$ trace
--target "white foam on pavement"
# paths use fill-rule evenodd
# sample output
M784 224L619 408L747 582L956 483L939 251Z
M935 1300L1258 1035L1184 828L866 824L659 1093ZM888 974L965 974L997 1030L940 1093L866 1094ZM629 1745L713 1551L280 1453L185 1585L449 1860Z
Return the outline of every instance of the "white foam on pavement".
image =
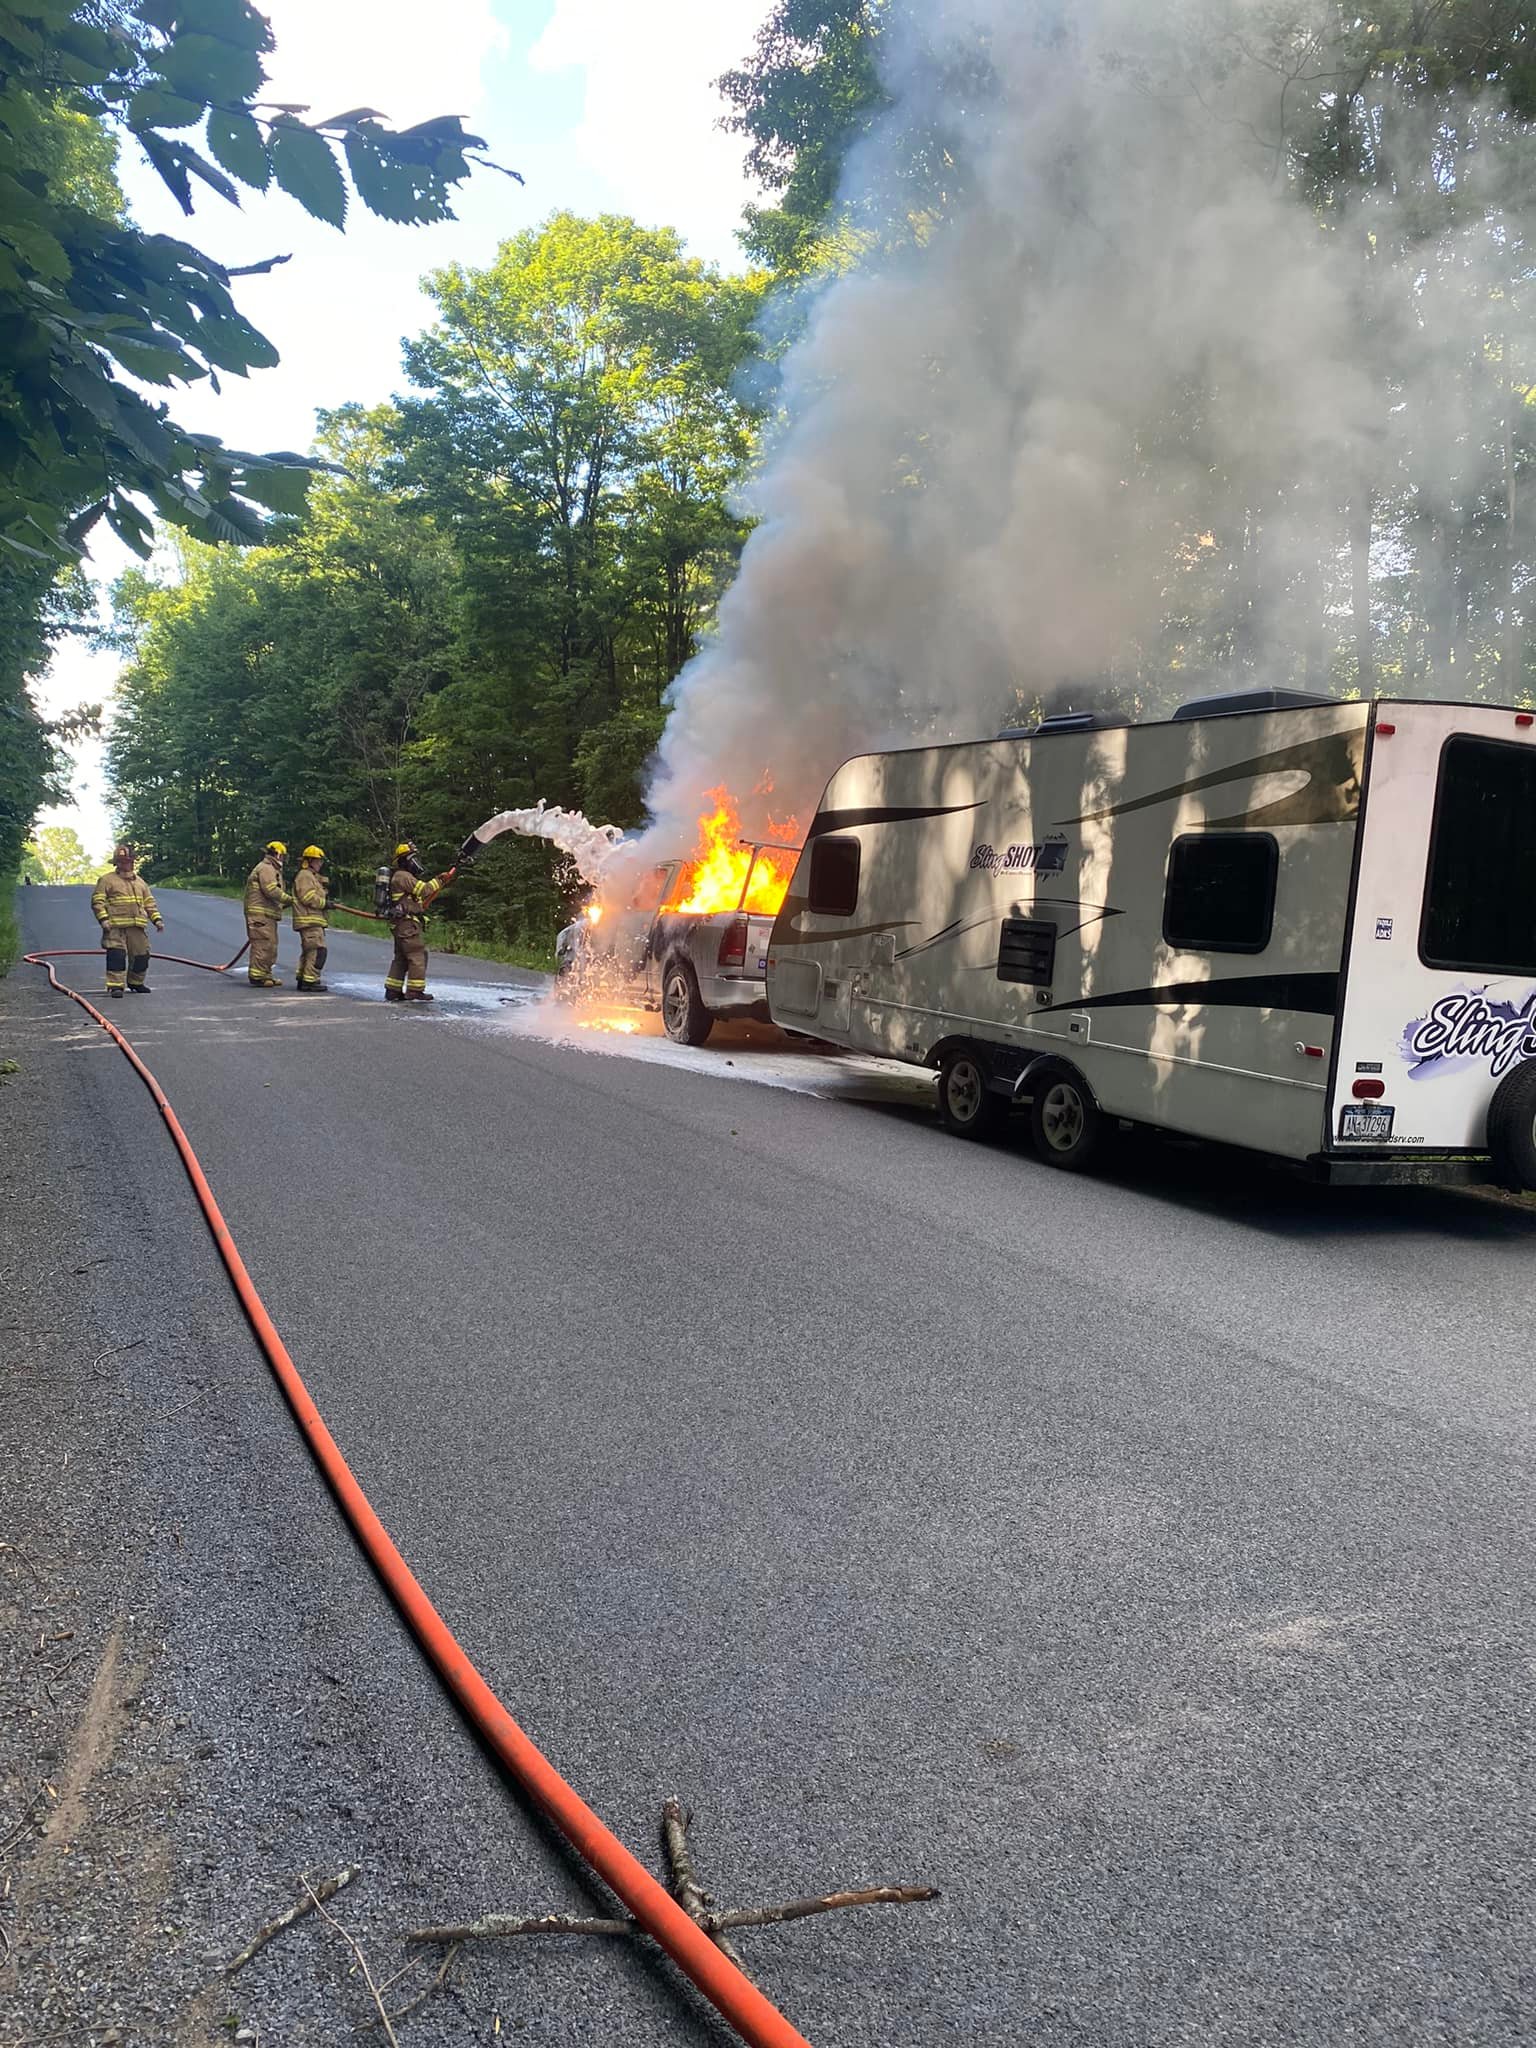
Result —
M934 1102L933 1073L904 1063L829 1049L825 1044L790 1039L773 1027L759 1024L718 1024L705 1047L680 1046L667 1037L658 1015L618 1004L568 1003L537 990L501 991L495 1030L597 1056L623 1058L720 1079L740 1081L831 1099L892 1101L927 1108ZM482 1008L477 1004L474 1028L487 1028Z

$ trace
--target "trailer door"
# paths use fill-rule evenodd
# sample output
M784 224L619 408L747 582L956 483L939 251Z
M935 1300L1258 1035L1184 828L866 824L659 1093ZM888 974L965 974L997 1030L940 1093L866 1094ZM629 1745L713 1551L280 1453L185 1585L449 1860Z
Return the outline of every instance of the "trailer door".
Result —
M1336 1151L1480 1152L1486 1148L1488 1106L1500 1079L1522 1060L1536 1057L1536 734L1526 714L1468 706L1383 704L1377 707L1330 1112L1329 1144Z

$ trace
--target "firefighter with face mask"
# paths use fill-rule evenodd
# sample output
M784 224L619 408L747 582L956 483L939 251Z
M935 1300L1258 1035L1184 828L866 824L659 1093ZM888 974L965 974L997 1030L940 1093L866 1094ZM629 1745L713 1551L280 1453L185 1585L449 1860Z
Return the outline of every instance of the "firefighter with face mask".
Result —
M413 842L397 844L389 886L389 918L394 931L395 951L385 986L386 1001L433 1001L425 987L428 955L424 940L427 910L457 873L456 867L428 880Z
M277 957L279 922L283 910L292 900L283 885L283 864L287 847L280 840L267 842L260 859L248 876L243 905L250 948L248 971L250 985L257 987L277 987L282 985L272 972Z
M106 987L111 998L122 998L126 990L137 995L151 992L145 979L150 952L146 926L152 922L158 931L165 929L154 898L146 882L136 875L134 848L126 842L114 848L113 866L97 883L92 896L92 909L101 927L106 959Z
M300 867L295 876L292 895L292 923L300 941L301 956L296 978L297 989L325 993L326 985L321 977L328 955L326 940L328 884L320 869L325 855L322 849L312 843L303 850Z

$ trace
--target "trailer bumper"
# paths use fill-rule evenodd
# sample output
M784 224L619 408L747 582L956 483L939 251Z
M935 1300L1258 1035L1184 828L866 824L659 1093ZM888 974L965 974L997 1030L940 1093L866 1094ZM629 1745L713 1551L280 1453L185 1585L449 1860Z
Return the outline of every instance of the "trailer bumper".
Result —
M1486 1154L1409 1155L1401 1152L1372 1155L1331 1153L1314 1155L1305 1163L1310 1179L1338 1186L1463 1186L1496 1183L1491 1158Z

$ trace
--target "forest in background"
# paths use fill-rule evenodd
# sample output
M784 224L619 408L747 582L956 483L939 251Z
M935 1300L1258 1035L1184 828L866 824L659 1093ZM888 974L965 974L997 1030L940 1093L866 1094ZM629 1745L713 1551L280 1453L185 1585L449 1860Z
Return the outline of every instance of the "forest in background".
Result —
M119 587L117 635L126 661L108 753L123 824L160 872L234 876L266 835L322 840L343 872L360 876L402 832L443 858L483 814L543 797L627 825L643 815L643 771L664 723L666 690L710 625L746 538L743 489L776 429L775 363L827 275L846 275L875 243L927 237L965 195L966 136L912 130L906 158L854 215L841 202L846 165L886 104L878 51L901 0L782 0L741 69L721 81L723 117L742 133L771 202L747 213L741 277L692 262L670 232L560 213L504 243L483 269L445 270L430 281L439 319L407 348L396 400L327 416L303 509L274 510L261 545L193 537ZM1259 27L1284 111L1273 171L1353 267L1354 307L1381 425L1370 459L1341 466L1308 559L1276 561L1265 536L1283 522L1287 480L1231 493L1220 522L1168 523L1162 621L1101 684L1128 709L1154 713L1187 696L1256 680L1349 694L1379 690L1526 702L1531 688L1536 535L1529 499L1536 440L1536 368L1526 344L1532 257L1511 192L1527 174L1536 67L1532 9L1496 0L1393 0L1367 17L1314 4L1209 4L1176 14L1190 35ZM453 912L483 938L545 939L563 913L559 884L542 848L500 844L457 898ZM1457 347L1437 362L1434 404L1398 377L1376 334L1403 279L1410 308L1455 302ZM1194 385L1141 431L1138 462L1197 461L1209 394ZM1287 673L1259 670L1252 620L1281 606L1298 619ZM1049 692L1022 660L1013 715ZM985 113L987 51L976 49L976 105ZM68 609L67 579L48 602Z

